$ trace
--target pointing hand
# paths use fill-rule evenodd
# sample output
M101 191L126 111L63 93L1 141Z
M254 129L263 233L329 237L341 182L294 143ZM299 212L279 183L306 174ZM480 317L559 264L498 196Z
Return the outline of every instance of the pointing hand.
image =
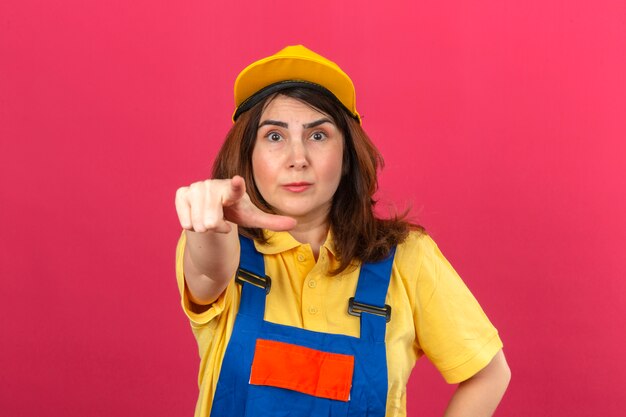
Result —
M204 232L211 231L219 233L229 233L232 227L229 222L245 227L262 228L277 231L291 230L296 224L296 220L289 217L270 214L262 211L252 203L247 193L244 178L235 175L232 179L216 180L207 180L194 183L187 187L180 187L176 193L176 209L181 226L185 229L197 232Z

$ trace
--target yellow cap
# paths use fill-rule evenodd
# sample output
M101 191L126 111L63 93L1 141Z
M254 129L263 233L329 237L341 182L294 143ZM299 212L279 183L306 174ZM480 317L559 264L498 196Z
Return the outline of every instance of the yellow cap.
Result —
M348 76L338 65L301 45L288 46L275 54L255 62L244 69L237 77L234 88L234 94L236 109L233 116L233 120L260 100L255 101L254 98L262 98L281 89L296 85L302 84L327 90L334 95L350 114L360 122L360 117L356 109L355 90L352 80Z

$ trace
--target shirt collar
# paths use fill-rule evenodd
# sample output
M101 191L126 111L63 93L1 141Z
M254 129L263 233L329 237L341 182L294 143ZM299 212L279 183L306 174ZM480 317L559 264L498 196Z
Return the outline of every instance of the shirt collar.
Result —
M261 253L271 255L276 254L290 250L302 245L288 232L279 232L267 230L263 230L267 239L267 243L261 243L255 240L254 243L256 249ZM335 258L337 255L332 234L330 228L326 239L323 245Z

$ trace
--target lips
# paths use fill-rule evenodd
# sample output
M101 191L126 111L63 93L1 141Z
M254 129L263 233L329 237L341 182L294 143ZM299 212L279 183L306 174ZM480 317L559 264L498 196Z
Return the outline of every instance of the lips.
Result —
M290 183L282 185L282 189L283 188L291 192L298 193L303 192L310 188L313 184L306 182L292 182L294 183Z

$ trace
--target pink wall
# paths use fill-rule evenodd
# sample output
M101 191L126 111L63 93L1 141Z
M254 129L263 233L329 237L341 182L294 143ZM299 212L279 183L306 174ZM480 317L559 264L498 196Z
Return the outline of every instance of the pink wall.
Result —
M394 2L322 1L303 5L283 0L270 2L60 1L23 0L0 3L0 411L7 416L191 415L197 392L195 383L198 361L195 343L179 305L174 276L174 248L179 232L173 202L175 188L206 177L218 146L230 124L233 78L247 62L299 42L338 61L355 81L364 125L386 156L387 166L381 178L383 200L412 205L417 219L425 225L474 292L500 331L514 376L497 416L621 416L626 407L624 347L625 337L626 149L626 10L623 1L483 1ZM419 363L409 386L409 415L440 416L450 389L425 361Z

